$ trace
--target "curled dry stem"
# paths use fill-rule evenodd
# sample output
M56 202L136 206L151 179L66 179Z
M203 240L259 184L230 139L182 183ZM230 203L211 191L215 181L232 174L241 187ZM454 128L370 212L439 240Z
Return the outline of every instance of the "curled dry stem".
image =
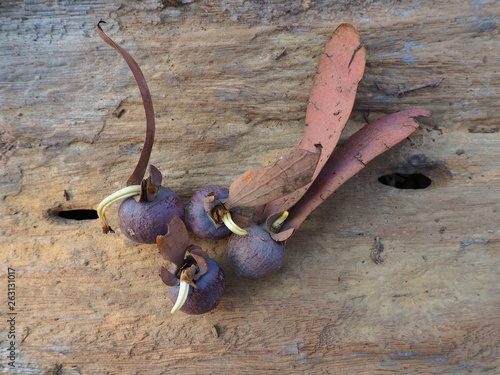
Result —
M101 20L97 25L97 33L105 42L119 52L129 67L135 79L141 94L146 118L146 134L143 148L141 152L139 160L134 170L127 181L127 185L136 185L140 184L145 174L149 161L154 141L155 129L155 125L154 110L150 93L146 80L139 66L130 54L108 36L104 32L100 25L107 22Z

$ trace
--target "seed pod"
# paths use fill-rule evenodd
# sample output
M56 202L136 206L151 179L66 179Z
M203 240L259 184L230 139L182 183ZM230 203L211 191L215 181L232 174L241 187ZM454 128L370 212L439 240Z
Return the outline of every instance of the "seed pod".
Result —
M179 310L187 314L202 314L213 310L219 303L224 292L224 276L222 271L218 264L212 259L207 259L208 271L196 281L196 288L190 285L187 287L189 288L187 297L183 305ZM180 286L167 286L168 296L174 304L178 298Z
M154 200L142 202L137 200L133 197L128 198L121 203L118 212L118 216L119 226L123 234L128 238L136 242L152 244L156 242L156 236L167 233L167 224L175 215L183 219L184 217L184 207L179 196L170 189L165 187L160 187Z
M229 236L231 232L223 223L221 217L217 217L217 213L214 210L221 200L227 199L229 194L229 189L215 185L211 185L202 188L193 195L186 207L186 222L195 234L200 237L206 239L217 240L225 238Z
M268 276L276 271L281 267L284 257L284 243L273 240L268 232L262 227L252 223L245 228L248 234L243 236L234 234L230 237L228 244L228 255L238 275L251 278L262 278Z
M174 304L171 313L180 310L188 314L203 314L213 309L219 304L225 289L223 273L217 262L212 259L199 246L189 245L189 236L185 225L179 217L175 216L168 224L168 229L165 235L157 237L157 245L160 253L166 261L166 266L162 266L160 270L160 277L167 286L168 295Z

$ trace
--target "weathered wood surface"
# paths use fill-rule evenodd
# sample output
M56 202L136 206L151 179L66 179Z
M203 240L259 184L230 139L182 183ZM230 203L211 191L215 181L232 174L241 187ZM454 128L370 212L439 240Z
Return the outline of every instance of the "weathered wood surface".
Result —
M500 95L499 2L474 0L453 2L411 1L277 1L266 5L259 1L186 1L179 7L163 6L160 1L63 1L7 0L0 3L0 123L1 263L1 369L2 373L62 374L151 374L402 373L449 374L500 372L499 229L500 149L498 99ZM196 189L212 182L227 186L238 174L284 155L300 141L307 100L319 54L335 27L343 21L357 26L367 50L368 64L346 135L381 114L420 105L434 112L414 138L376 160L317 210L288 244L284 268L267 280L249 281L236 277L225 255L225 242L192 241L201 245L224 267L228 288L219 308L203 316L169 315L171 305L156 271L161 261L154 246L132 244L121 235L102 235L98 222L62 220L54 211L95 207L102 198L123 186L137 159L143 137L144 120L139 94L129 71L117 53L99 39L93 28L100 19L107 20L107 31L137 59L148 79L157 113L157 140L151 161L164 173L166 184L187 200ZM16 269L16 370L7 365L7 266ZM425 173L432 179L431 187L420 190L399 190L378 183L379 175L396 171ZM402 87L442 78L440 85L396 95ZM370 259L377 235L385 246L380 265ZM426 155L417 163L407 163L413 155ZM115 220L116 206L108 214Z

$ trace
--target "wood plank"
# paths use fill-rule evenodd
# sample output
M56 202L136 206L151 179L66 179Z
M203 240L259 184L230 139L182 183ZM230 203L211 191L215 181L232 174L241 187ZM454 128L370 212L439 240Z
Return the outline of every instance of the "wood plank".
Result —
M499 371L500 313L498 278L500 245L499 215L500 157L498 99L500 92L498 22L500 11L495 1L458 1L453 4L417 1L403 3L395 1L354 3L347 1L258 2L180 1L181 6L166 6L167 1L106 1L54 2L6 0L0 4L0 48L3 53L0 74L0 189L1 281L6 294L9 266L16 271L16 373L37 374L157 374L396 373L455 374ZM150 85L157 115L157 138L151 161L165 174L164 181L186 201L197 188L214 183L228 186L241 172L273 161L291 151L300 139L309 92L321 49L337 25L349 21L357 27L367 50L367 68L344 139L370 120L393 111L420 106L434 111L421 131L390 152L378 158L319 208L288 243L283 270L266 280L250 281L236 276L225 254L226 241L212 242L190 237L221 264L227 279L226 294L217 309L203 316L169 315L171 305L156 271L162 262L154 246L132 244L120 234L102 235L98 222L59 219L57 211L95 207L101 199L124 185L137 159L144 133L143 109L133 78L118 54L99 39L93 28L101 18L107 21L106 30L138 60ZM393 172L426 174L433 181L428 189L402 190L379 184L378 177ZM6 360L8 325L0 328L1 371L12 373ZM434 79L443 79L439 84L398 95L400 90ZM378 236L384 247L379 265L370 258ZM115 224L117 207L110 208L109 216ZM7 313L7 300L3 296L0 311Z

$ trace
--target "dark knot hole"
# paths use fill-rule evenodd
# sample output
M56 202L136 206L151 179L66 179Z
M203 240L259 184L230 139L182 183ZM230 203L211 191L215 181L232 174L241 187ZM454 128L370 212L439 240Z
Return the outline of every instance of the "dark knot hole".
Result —
M61 211L57 212L57 216L58 216L65 219L76 220L80 221L83 220L94 220L98 218L97 211L92 209L78 209L74 210L69 210Z
M432 181L430 178L420 173L413 173L409 174L401 173L392 173L390 174L384 175L378 178L378 181L383 184L389 186L399 189L424 189L430 186Z

